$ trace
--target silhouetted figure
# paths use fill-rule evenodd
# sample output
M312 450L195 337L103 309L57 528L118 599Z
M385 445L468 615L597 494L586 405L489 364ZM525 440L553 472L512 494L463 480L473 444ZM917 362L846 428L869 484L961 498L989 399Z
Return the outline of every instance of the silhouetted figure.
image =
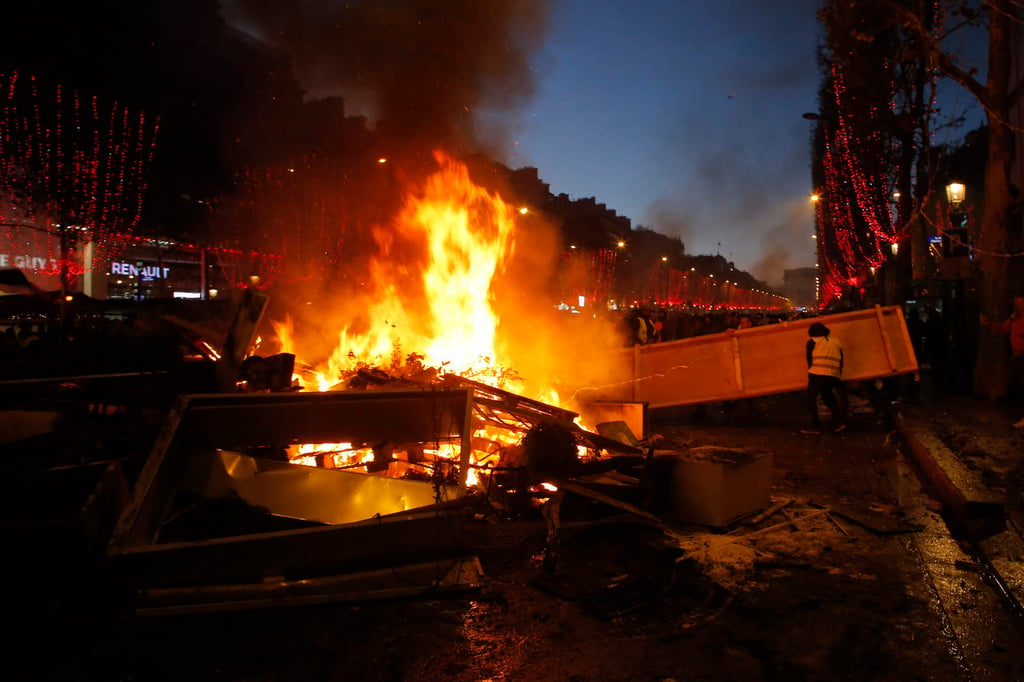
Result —
M816 433L821 431L822 426L818 410L817 401L819 395L829 410L833 420L834 431L839 432L847 429L845 388L841 379L844 361L844 353L841 343L830 335L830 330L820 322L815 322L808 330L810 338L805 347L808 368L807 405L810 428L804 432Z
M630 333L631 345L644 345L653 342L653 325L645 311L641 309L635 309L628 315Z
M657 343L665 340L665 315L663 310L658 309L652 312L648 318L651 324L651 343Z
M27 349L33 347L41 342L41 337L34 327L31 323L23 323L20 327L17 337L20 345L23 349Z

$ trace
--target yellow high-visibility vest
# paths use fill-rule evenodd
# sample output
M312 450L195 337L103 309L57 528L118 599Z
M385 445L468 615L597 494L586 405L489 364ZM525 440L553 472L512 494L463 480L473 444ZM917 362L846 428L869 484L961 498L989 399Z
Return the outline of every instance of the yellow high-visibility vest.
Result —
M815 345L812 351L811 365L808 372L812 374L841 377L842 363L842 347L838 340L827 337L813 337Z

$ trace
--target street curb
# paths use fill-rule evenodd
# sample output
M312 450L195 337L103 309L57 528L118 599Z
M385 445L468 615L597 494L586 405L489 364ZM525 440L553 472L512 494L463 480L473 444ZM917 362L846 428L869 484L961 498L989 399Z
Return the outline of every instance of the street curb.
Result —
M934 435L926 422L901 414L895 414L894 423L912 457L933 487L949 516L947 520L951 527L960 529L972 547L972 559L984 581L993 587L1015 617L1024 622L1024 611L1020 585L1015 586L1003 576L981 539L1000 534L1009 529L1004 496L979 487L980 481L941 440Z
M992 524L1005 525L1005 497L981 487L974 474L924 425L906 415L897 413L894 419L895 426L907 447L910 454L936 492L941 503L957 522L974 531L992 530ZM986 528L979 528L979 524Z

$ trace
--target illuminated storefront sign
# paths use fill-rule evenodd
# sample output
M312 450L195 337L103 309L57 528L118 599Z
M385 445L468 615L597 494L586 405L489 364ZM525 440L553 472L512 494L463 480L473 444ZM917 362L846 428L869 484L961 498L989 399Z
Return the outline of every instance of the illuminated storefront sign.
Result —
M156 279L167 279L170 272L170 267L147 266L140 262L136 264L132 264L125 262L112 262L110 271L112 275L132 276L139 277L144 281L148 281Z
M20 254L16 255L0 252L0 268L8 268L12 267L22 269L38 271L53 272L59 268L56 259L25 254Z

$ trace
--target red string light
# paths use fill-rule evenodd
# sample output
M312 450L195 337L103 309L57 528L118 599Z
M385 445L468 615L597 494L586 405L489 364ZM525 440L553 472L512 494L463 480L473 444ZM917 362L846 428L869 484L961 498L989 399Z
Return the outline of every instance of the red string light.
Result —
M882 266L886 259L886 252L897 238L889 207L889 176L897 171L886 157L887 145L882 136L883 125L865 125L865 121L878 120L882 113L878 105L859 101L845 87L843 72L849 65L844 62L834 62L831 68L832 97L836 114L830 125L822 122L824 145L821 156L824 202L817 204L816 219L820 277L819 302L823 305L841 296L845 286L857 286L866 269ZM855 114L857 118L857 133L852 129Z
M2 248L8 253L37 255L31 261L32 269L49 275L66 271L74 277L84 272L81 249L91 241L95 260L108 261L119 255L122 242L110 237L117 232L130 233L140 221L146 184L145 175L154 153L158 124L147 121L146 116L115 103L105 107L96 96L84 101L76 91L69 92L59 85L46 95L34 77L24 80L16 73L0 74L0 221L4 224Z
M222 249L218 258L226 268L238 271L243 280L251 274L247 269L258 274L266 286L274 281L310 279L317 276L327 266L343 274L352 269L343 267L354 255L348 244L356 222L361 220L360 207L368 203L367 193L354 180L350 161L307 155L287 166L246 169L237 178L238 190L232 195L217 200L211 232L214 240ZM272 261L252 254L274 253L278 258Z
M601 249L594 251L572 249L562 253L561 264L557 279L559 291L562 301L576 301L583 297L586 301L597 302L607 301L610 296L615 275L618 255L614 249Z
M788 299L773 293L743 287L692 271L685 271L672 268L667 262L657 261L647 272L644 285L638 293L638 300L651 302L660 307L723 308L741 310L778 310L788 306Z

